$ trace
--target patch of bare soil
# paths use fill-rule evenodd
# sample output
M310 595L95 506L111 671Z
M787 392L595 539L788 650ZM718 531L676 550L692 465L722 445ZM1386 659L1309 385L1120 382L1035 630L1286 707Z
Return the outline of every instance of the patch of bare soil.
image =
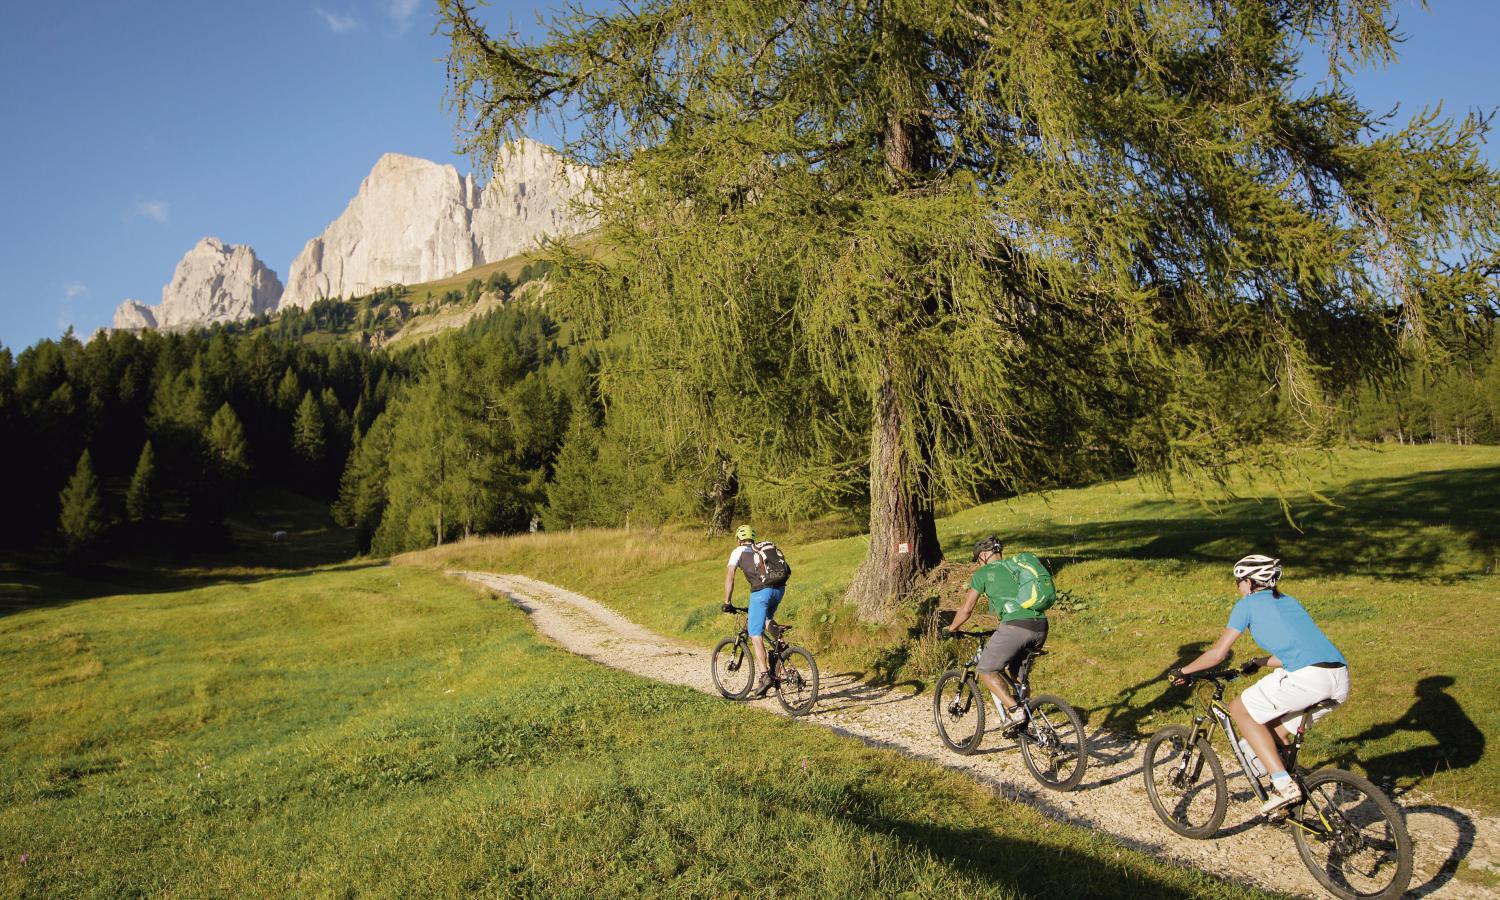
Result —
M968 774L1007 799L1028 803L1055 820L1108 833L1125 845L1235 881L1289 894L1320 896L1319 887L1302 865L1289 834L1279 828L1258 826L1258 808L1230 753L1221 754L1230 777L1231 807L1217 838L1205 842L1181 838L1164 828L1151 808L1141 780L1141 741L1095 730L1090 733L1090 764L1084 781L1074 793L1057 793L1042 788L1024 767L1015 743L990 730L977 754L965 758L946 751L933 728L931 695L869 685L848 673L823 673L820 699L808 722ZM656 634L587 597L524 576L455 571L527 611L539 632L573 653L640 676L716 694L709 672L709 650ZM1401 799L1417 855L1410 896L1451 898L1494 897L1496 891L1454 878L1460 864L1492 874L1500 873L1500 821L1411 792ZM773 698L749 704L780 712Z

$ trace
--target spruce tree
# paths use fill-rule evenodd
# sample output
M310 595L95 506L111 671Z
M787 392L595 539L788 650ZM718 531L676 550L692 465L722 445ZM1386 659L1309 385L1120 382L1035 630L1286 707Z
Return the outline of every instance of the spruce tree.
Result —
M211 467L216 474L231 481L241 480L249 474L251 464L249 444L242 424L229 403L225 402L212 417L205 438L205 445Z
M325 422L320 404L310 390L305 392L293 421L292 445L297 456L309 465L315 465L324 459L326 446Z
M564 276L549 295L592 331L631 351L600 375L614 410L657 422L662 453L728 454L753 502L788 487L848 494L867 484L872 544L849 591L866 619L880 619L915 576L940 560L933 503L994 487L1021 491L1059 478L1059 459L1124 456L1140 472L1221 474L1233 462L1275 463L1275 449L1237 391L1258 377L1281 412L1279 438L1323 440L1335 387L1392 370L1401 341L1427 341L1446 315L1493 302L1500 182L1481 160L1484 119L1444 120L1427 111L1393 128L1358 103L1339 78L1351 66L1394 59L1394 25L1387 0L1228 0L1218 3L1045 0L1021 4L656 0L553 18L537 41L483 29L467 0L440 0L454 106L468 150L489 163L538 116L565 115L578 126L564 153L607 174L595 179L596 210L609 251L592 258L557 249ZM1321 51L1331 63L1324 83L1301 78L1300 61Z
M76 553L89 548L104 532L106 523L97 480L91 462L89 451L85 449L81 455L73 475L60 495L61 510L59 522L60 529L70 553Z
M148 440L143 446L126 495L126 509L129 520L135 523L150 523L159 518L161 513L161 501L152 445Z

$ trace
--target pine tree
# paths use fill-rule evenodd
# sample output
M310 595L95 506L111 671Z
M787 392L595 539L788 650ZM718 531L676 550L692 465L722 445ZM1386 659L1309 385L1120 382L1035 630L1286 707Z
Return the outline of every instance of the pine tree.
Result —
M226 401L215 413L209 425L205 438L206 450L211 467L217 475L232 481L241 480L249 474L251 465L250 450L243 426L231 406Z
M302 385L294 371L289 366L277 386L275 397L276 405L287 414L293 413L298 407L299 398L303 393Z
M325 424L320 404L310 390L305 392L302 400L297 409L293 424L292 446L298 457L310 465L314 465L324 460L326 445Z
M580 405L574 410L567 432L557 456L552 479L546 487L547 505L543 514L543 524L548 531L558 531L573 527L611 524L608 514L598 502L600 493L609 494L610 486L602 483L597 465L599 434L590 411Z
M161 513L161 503L155 465L154 452L151 444L148 440L143 446L126 495L126 509L128 518L134 523L150 523L159 518Z
M98 484L91 462L89 451L85 449L79 459L75 472L60 495L61 511L59 524L69 552L76 553L89 548L104 532L106 525Z
M1426 341L1497 256L1488 239L1500 226L1500 182L1480 159L1485 120L1444 121L1424 112L1403 128L1387 129L1338 80L1348 66L1394 58L1394 24L1385 0L1207 3L1100 2L807 4L790 0L648 0L617 11L555 18L536 42L484 32L466 0L439 0L448 37L451 96L469 150L490 163L537 116L565 110L582 125L564 154L612 172L594 184L601 230L612 251L592 258L557 249L564 276L550 294L592 332L632 349L601 375L613 411L658 422L660 453L733 458L751 499L774 496L777 481L808 492L869 493L871 548L848 591L866 619L881 619L914 578L941 558L932 510L939 499L972 497L987 484L1022 490L1060 477L1059 462L1088 453L1156 473L1217 473L1236 461L1275 462L1275 449L1230 398L1256 372L1285 408L1283 437L1317 441L1326 430L1332 377L1350 382L1393 369L1400 340ZM1330 83L1299 80L1299 59L1320 48L1330 59Z

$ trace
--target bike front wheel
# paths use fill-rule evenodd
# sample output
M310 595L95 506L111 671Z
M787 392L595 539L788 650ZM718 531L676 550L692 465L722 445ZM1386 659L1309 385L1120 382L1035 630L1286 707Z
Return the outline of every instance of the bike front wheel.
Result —
M1401 810L1386 794L1363 777L1342 770L1322 769L1303 779L1306 799L1290 817L1289 824L1302 862L1323 887L1340 898L1393 898L1401 896L1409 885L1413 864L1413 849Z
M1019 735L1021 752L1025 765L1038 782L1047 788L1059 791L1071 791L1081 783L1087 767L1088 747L1083 720L1073 707L1056 696L1043 694L1035 697L1029 704L1029 720Z
M742 700L750 691L755 677L755 662L746 642L736 637L727 637L719 642L713 650L711 658L711 672L715 686L726 699Z
M789 715L802 716L810 712L817 700L819 687L819 674L815 660L810 651L792 645L780 654L776 684L776 695L779 703Z
M1193 740L1193 731L1183 726L1169 726L1158 731L1147 743L1143 755L1143 775L1148 796L1154 810L1165 824L1176 833L1195 839L1208 838L1217 832L1227 811L1227 781L1218 757L1205 739Z
M976 680L962 670L953 669L940 676L934 690L933 707L934 724L941 740L949 749L962 755L970 755L978 750L984 733L985 703Z

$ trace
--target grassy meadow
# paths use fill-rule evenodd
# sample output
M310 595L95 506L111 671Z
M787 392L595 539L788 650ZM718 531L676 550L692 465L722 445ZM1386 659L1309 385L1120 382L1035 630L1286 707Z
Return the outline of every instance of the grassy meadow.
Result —
M1246 891L1126 850L1090 832L1048 822L1028 807L1003 801L961 776L776 716L613 671L540 643L519 611L459 582L417 568L348 564L154 592L125 592L53 604L34 602L0 611L0 896L435 896L472 892L508 896L609 896L622 893L735 896L763 891L785 896L1245 896Z
M1234 599L1228 565L1249 551L1280 555L1287 568L1283 589L1302 600L1351 663L1351 702L1317 726L1306 759L1351 766L1399 788L1417 786L1446 802L1500 811L1500 764L1485 742L1500 733L1500 575L1500 448L1440 446L1347 450L1305 457L1277 476L1288 488L1240 478L1225 491L1166 494L1158 485L1134 479L982 505L940 519L939 532L951 561L933 580L931 594L945 610L956 606L967 578L971 542L994 531L1011 551L1031 548L1050 562L1067 597L1052 611L1051 655L1038 666L1035 682L1086 709L1091 726L1144 734L1186 717L1183 693L1166 687L1159 676L1218 636ZM402 557L403 566L472 568L526 573L584 592L657 630L708 645L732 629L732 620L717 611L730 539L707 540L696 530L658 531L593 531L475 541ZM824 669L842 667L921 689L956 649L938 644L921 604L913 604L900 627L873 630L856 623L838 596L863 554L868 538L835 536L847 527L834 523L789 526L755 523L787 551L795 571L780 617L803 627L799 639L820 651ZM1249 637L1241 637L1237 657L1255 655Z

